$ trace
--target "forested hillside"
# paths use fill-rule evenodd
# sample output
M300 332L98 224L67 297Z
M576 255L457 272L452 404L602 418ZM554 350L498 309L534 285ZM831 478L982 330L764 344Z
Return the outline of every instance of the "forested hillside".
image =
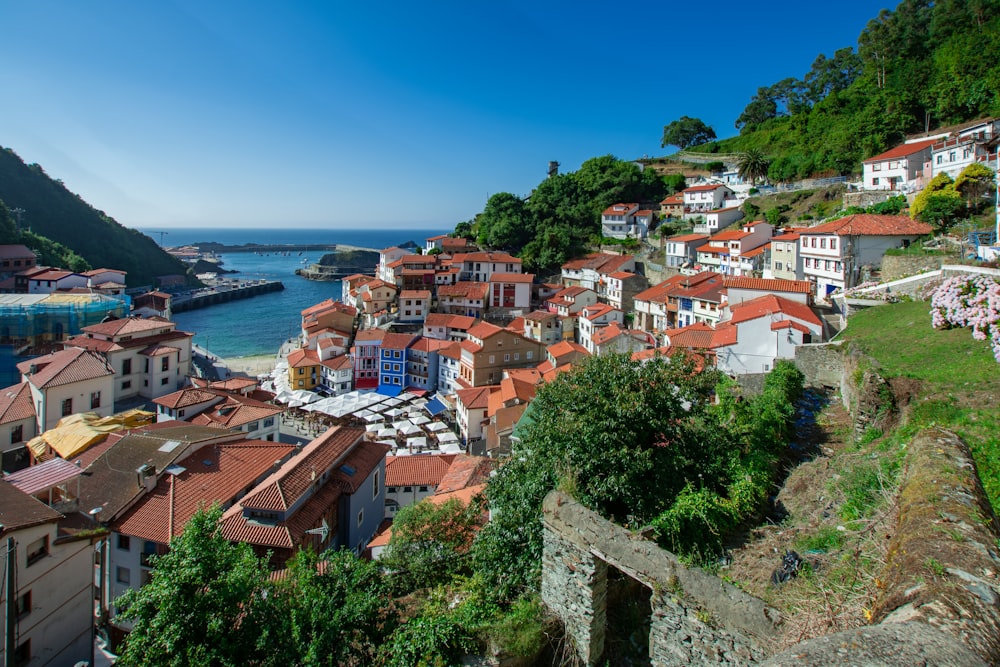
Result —
M0 150L0 201L10 210L21 209L22 228L30 229L30 234L18 235L11 224L2 225L0 243L24 243L39 255L39 264L63 264L74 271L103 267L127 271L126 281L129 286L155 284L155 276L186 273L186 267L161 249L154 240L135 230L126 228L67 189L61 182L51 179L38 164L27 165L10 148Z
M724 131L686 135L673 132L682 126L679 119L664 127L663 143L701 152L736 153L758 148L770 158L769 179L776 182L819 175L859 172L861 161L901 143L907 135L944 128L974 119L1000 115L1000 0L904 0L893 10L883 10L864 27L854 47L846 45L829 57L819 53L810 70L800 80L793 77L760 88L734 123L740 135L717 141L708 141Z

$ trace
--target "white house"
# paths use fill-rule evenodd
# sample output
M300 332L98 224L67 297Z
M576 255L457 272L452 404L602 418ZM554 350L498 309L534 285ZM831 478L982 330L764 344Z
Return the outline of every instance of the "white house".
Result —
M456 390L456 416L459 427L462 443L467 446L474 441L481 440L483 436L483 423L488 421L487 415L489 404L489 395L499 388L495 385L490 386L480 386Z
M350 356L343 355L320 361L320 385L332 395L340 395L352 391L354 387L353 382L353 361Z
M159 318L128 317L84 327L81 334L66 341L65 346L87 349L102 356L115 372L114 394L108 400L118 400L138 396L151 399L174 392L185 384L191 368L191 333L178 331L175 323Z
M456 455L445 455L395 456L387 456L385 466L385 519L392 519L399 509L412 505L434 494L448 470Z
M29 465L29 458L26 443L38 434L31 389L27 383L22 383L0 390L0 457L0 472L13 472Z
M59 290L64 290L79 287L87 287L88 279L85 275L62 269L46 268L38 267L41 269L29 276L27 281L29 294L49 294Z
M425 318L430 311L431 299L431 292L428 290L402 290L399 294L399 300L397 320L402 323L423 323Z
M862 187L866 190L899 190L909 185L911 189L919 189L917 183L924 175L924 165L931 160L931 146L935 143L936 139L926 139L902 144L882 153L863 161L863 176Z
M822 299L837 289L848 289L864 281L863 270L871 271L879 268L886 250L906 246L920 237L932 233L931 225L912 220L905 216L866 214L855 214L800 231L799 254L802 258L804 279L814 283L817 297Z
M773 295L767 295L732 305L727 309L713 336L713 344L719 369L731 374L765 373L772 369L776 360L794 358L796 347L805 343L816 342L822 340L822 323L818 316L805 304Z
M696 261L696 250L708 242L708 234L687 234L667 238L665 244L665 265L670 268L678 269L691 268Z
M493 273L522 273L522 260L504 252L492 251L494 252L474 252L455 255L452 259L452 265L457 266L460 270L458 281L488 282Z
M595 304L587 307L580 311L578 337L577 342L581 345L591 354L595 354L594 337L600 328L607 326L613 322L619 324L624 324L624 312L606 304Z
M691 217L704 214L715 209L722 208L725 201L734 195L733 190L722 184L708 184L689 187L682 191L684 199L684 217Z
M114 372L103 357L97 354L78 348L68 348L58 352L19 363L17 367L22 374L22 381L29 383L34 407L37 433L41 433L53 427L61 418L80 412L94 412L103 417L113 414Z
M739 230L726 230L713 235L706 244L698 248L697 255L698 267L727 275L743 275L741 257L749 252L766 244L771 238L773 228L770 224L758 221L746 224Z
M945 172L954 180L965 167L975 162L986 163L990 166L995 166L997 152L993 142L1000 133L1000 118L971 124L947 137L936 141L931 145L930 156L932 177Z
M400 260L405 255L411 254L411 251L406 250L396 247L390 247L380 251L380 255L378 269L378 278L387 283L395 284L395 279L394 272L390 265ZM346 304L348 299L342 299Z
M531 304L532 284L535 274L493 272L488 280L489 288L487 299L487 304L490 309L529 309Z
M6 653L6 642L0 648L0 663L7 665L71 665L91 662L93 658L94 590L94 551L92 538L84 531L64 531L59 528L64 515L34 496L46 492L44 480L32 479L32 469L19 472L17 485L0 478L0 569L5 575L13 569L14 590L5 585L0 586L0 610L12 609L16 615L16 636L12 654ZM15 546L12 559L8 555L8 539L12 539ZM0 612L6 620L8 614Z
M693 225L693 232L697 234L713 234L728 227L744 217L742 209L737 206L730 206L730 207L715 209L699 214L704 218L703 222Z
M602 235L609 238L623 239L628 238L636 238L641 239L646 238L653 219L653 210L641 210L638 203L615 203L602 212Z

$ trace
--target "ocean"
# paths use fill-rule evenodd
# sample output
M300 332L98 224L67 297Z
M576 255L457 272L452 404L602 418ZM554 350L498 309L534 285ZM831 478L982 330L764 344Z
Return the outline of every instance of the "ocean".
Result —
M241 272L233 277L264 278L283 282L284 290L173 315L179 329L194 333L194 343L224 358L277 354L281 344L300 332L300 314L303 309L329 298L340 299L341 281L320 282L307 280L294 274L295 270L320 258L321 252L295 252L288 256L278 254L230 253L221 255L224 268ZM177 246L212 241L229 245L249 243L266 244L324 244L335 243L377 250L413 241L422 247L426 238L447 233L452 229L377 229L373 230L285 229L176 228L163 235L162 246ZM159 230L138 229L160 243Z

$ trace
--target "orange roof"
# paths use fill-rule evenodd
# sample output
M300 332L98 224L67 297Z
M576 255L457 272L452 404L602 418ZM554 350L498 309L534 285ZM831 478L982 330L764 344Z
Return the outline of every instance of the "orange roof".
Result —
M319 365L320 361L316 351L308 348L301 348L292 352L287 355L287 362L291 368L315 366Z
M396 333L387 333L383 339L382 344L382 349L402 350L407 348L415 342L418 337L414 334Z
M355 337L355 342L364 341L382 341L387 333L384 329L372 328L374 329L367 329L358 331Z
M27 374L32 385L39 388L53 387L114 375L113 371L103 357L80 348L68 348L54 353L19 363L16 368L23 374ZM32 365L38 369L35 373L31 373Z
M458 398L467 409L487 409L489 396L494 391L500 390L496 385L487 386L473 387L464 389L460 389L456 391Z
M734 305L729 308L732 314L731 322L735 324L765 316L781 313L821 327L822 323L813 311L807 305L774 295L769 294Z
M704 240L710 238L706 235L700 234L687 234L667 238L666 241L669 242L675 242L686 243L700 240Z
M385 486L407 486L424 485L437 487L454 459L455 454L447 455L391 456L386 456Z
M638 209L638 203L617 203L612 205L603 211L602 215L606 216L617 215L624 215L635 209Z
M634 260L634 256L630 255L615 255L603 253L592 253L581 258L575 259L565 263L560 268L564 270L577 270L590 269L600 273L609 273L619 270L622 265Z
M471 486L480 485L487 481L494 466L494 461L486 457L463 454L458 454L453 460L437 489L436 495L457 491Z
M712 191L725 186L721 184L711 184L707 185L702 185L689 187L682 191L683 193Z
M805 334L812 334L812 332L805 326L796 321L790 320L779 320L771 324L771 330L775 331L792 328Z
M478 299L484 299L488 293L489 287L488 283L476 282L462 281L451 285L440 285L437 290L439 297L460 297Z
M672 347L692 348L701 349L708 349L712 347L714 333L714 329L708 324L702 322L698 322L688 326L667 331L665 335Z
M503 328L485 321L478 321L475 325L468 330L468 336L483 340L503 331Z
M667 197L661 201L662 206L663 205L683 204L683 193L677 193Z
M930 139L911 143L904 143L880 154L874 156L863 161L863 163L868 163L895 159L912 155L928 148L935 143L938 139Z
M869 214L854 214L804 230L801 234L834 234L844 236L899 236L922 235L929 234L933 231L931 225L913 220L906 216Z
M741 253L741 257L748 258L755 257L764 253L770 246L770 242L763 245L746 251Z
M87 326L82 328L82 332L110 336L140 333L162 329L174 329L176 325L169 321L159 318L150 318L128 317Z
M755 290L771 292L782 292L808 294L812 293L813 289L812 284L808 281L803 281L779 279L770 279L751 277L724 277L723 281L725 288Z
M426 317L424 323L425 327L443 327L468 331L476 322L477 318L469 316L435 313L429 313Z
M489 282L492 283L500 282L515 283L526 283L530 284L534 278L534 274L514 273L505 273L495 272L490 275Z
M399 295L399 299L431 299L431 294L429 290L402 290Z
M35 411L30 389L27 383L23 383L0 390L0 424L6 424L35 417Z
M164 544L182 532L187 522L199 508L216 502L227 505L238 497L242 490L251 485L273 467L276 461L284 460L296 450L294 445L268 441L251 440L219 444L201 448L177 464L181 470L175 474L167 473L161 477L155 488L112 525L117 532Z
M710 237L710 241L722 241L739 240L751 235L753 233L740 230L724 230Z
M153 403L171 409L176 409L186 407L213 400L221 397L217 394L213 392L195 388L185 388L153 399Z

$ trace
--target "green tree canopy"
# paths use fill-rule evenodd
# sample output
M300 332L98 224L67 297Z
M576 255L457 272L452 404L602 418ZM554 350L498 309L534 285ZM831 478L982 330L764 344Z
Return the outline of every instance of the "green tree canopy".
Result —
M671 145L676 146L682 150L694 146L703 144L716 138L715 131L700 119L684 116L664 126L661 147L665 147Z

